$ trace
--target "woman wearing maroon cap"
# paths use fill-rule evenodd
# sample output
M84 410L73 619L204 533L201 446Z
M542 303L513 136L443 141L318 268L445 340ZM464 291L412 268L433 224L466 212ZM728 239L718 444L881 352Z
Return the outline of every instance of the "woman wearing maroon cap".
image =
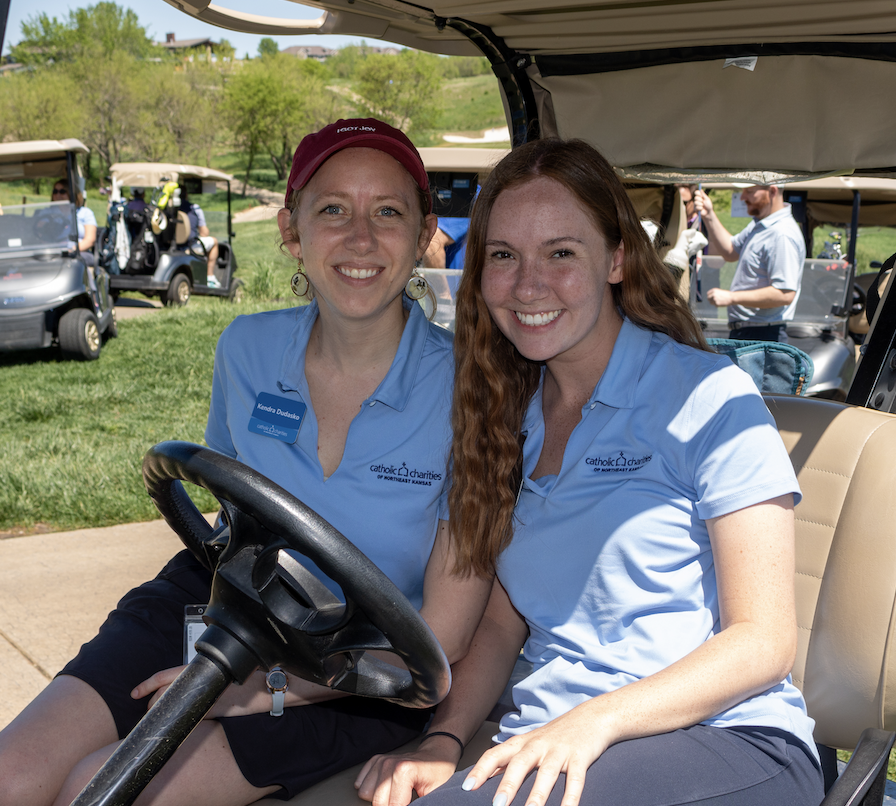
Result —
M436 228L425 169L415 148L402 133L376 119L339 121L304 139L295 154L284 207L278 217L283 244L298 264L291 286L309 305L237 318L219 339L206 440L210 447L249 465L295 495L359 546L422 612L452 663L465 655L485 605L492 580L472 574L457 575L447 521L447 466L453 362L451 334L428 322L416 300L425 284L414 271ZM211 574L183 551L153 580L127 594L93 640L6 730L0 732L0 804L68 804L181 669L184 642L183 607L208 602ZM231 686L139 798L137 803L244 805L266 796L286 799L340 770L404 744L423 730L429 713L365 698L345 696L296 678L275 681L261 669L241 686ZM258 406L288 412L297 429L257 429ZM335 583L322 579L338 595Z

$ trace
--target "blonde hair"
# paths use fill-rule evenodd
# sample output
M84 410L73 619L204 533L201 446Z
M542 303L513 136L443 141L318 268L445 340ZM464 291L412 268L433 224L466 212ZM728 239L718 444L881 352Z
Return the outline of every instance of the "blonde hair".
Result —
M485 183L474 206L468 237L465 267L458 292L455 337L455 381L452 416L453 438L451 452L452 486L448 497L459 573L491 574L501 552L513 537L513 512L522 476L522 420L541 379L542 364L525 359L495 325L483 299L481 283L489 218L498 195L541 176L562 183L592 217L595 225L611 249L624 243L623 280L612 286L613 300L621 314L643 328L665 333L679 342L708 350L700 326L678 293L677 285L648 238L622 184L605 158L584 141L549 138L518 147L500 162Z

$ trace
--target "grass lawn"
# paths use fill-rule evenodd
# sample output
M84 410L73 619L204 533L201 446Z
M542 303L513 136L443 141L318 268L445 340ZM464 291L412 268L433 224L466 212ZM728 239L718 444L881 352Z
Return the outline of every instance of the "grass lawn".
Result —
M120 336L106 344L99 360L87 363L58 361L50 350L0 356L0 405L5 413L0 426L0 441L6 446L0 470L0 531L44 523L53 531L154 519L158 515L143 486L140 467L144 452L156 442L173 438L202 443L210 396L214 350L218 336L236 315L276 307L271 303L247 303L237 307L219 299L192 299L186 308L161 310L119 323ZM204 511L215 508L211 497L203 493L199 502Z
M236 224L235 249L239 264L238 275L246 281L247 301L237 307L222 299L193 297L185 308L162 310L119 322L120 337L107 342L98 361L85 363L59 361L55 350L0 354L0 406L5 413L0 425L0 444L4 445L4 460L0 465L0 532L46 524L53 531L154 519L158 514L145 492L140 471L143 454L156 442L173 438L202 443L208 411L215 343L222 330L237 315L296 304L287 284L294 269L292 261L279 253L275 222ZM210 496L202 492L198 499L204 511L215 507Z

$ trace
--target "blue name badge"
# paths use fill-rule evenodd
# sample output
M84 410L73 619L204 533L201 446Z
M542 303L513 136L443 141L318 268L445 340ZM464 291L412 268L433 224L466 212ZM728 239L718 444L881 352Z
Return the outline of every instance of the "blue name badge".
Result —
M288 443L296 442L299 430L303 421L307 408L305 403L288 399L265 393L258 393L256 404L249 422L249 431L275 438Z

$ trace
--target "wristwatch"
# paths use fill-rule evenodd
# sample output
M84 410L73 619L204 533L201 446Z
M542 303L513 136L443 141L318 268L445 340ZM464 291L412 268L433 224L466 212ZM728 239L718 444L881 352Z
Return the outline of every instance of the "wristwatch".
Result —
M283 715L284 711L285 693L288 688L288 675L279 667L273 667L267 674L265 679L266 685L272 696L272 708L269 715L278 717Z

